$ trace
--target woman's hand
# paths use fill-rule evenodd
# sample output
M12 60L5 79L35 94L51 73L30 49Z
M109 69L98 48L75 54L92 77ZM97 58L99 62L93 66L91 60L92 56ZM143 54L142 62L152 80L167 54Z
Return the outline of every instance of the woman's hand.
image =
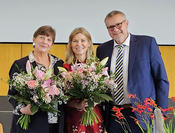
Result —
M85 109L88 105L88 100L86 99L83 100L78 102L75 100L71 100L73 101L68 102L68 106L75 108L80 111L84 111L83 110L85 111Z
M83 110L85 111L87 109L85 109L88 105L88 101L89 100L85 99L81 101L79 105L80 106L76 106L79 107L76 109Z
M20 111L22 114L30 115L34 115L33 114L30 109L31 108L31 104L29 104L26 106L21 108Z

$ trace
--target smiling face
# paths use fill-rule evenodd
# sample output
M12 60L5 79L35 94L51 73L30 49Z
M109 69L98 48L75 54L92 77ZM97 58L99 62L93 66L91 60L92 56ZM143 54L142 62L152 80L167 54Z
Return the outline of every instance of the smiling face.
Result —
M88 40L85 35L84 35L80 33L79 33L75 35L72 40L71 43L72 50L76 57L79 56L86 56L88 48L90 47L90 44Z
M117 14L111 17L108 17L105 21L106 26L108 30L109 34L113 40L114 39L118 44L122 44L125 41L128 36L128 20L126 20L126 18L121 14Z
M36 51L41 52L48 53L53 43L53 40L51 36L41 35L39 35L35 38L33 38L33 42L35 43L35 50L38 50Z
M70 64L74 63L78 61L79 62L85 63L87 59L90 59L93 54L93 45L90 33L84 28L82 27L77 27L79 28L75 28L71 33L69 37L69 41L66 49L66 57L65 61L69 64Z

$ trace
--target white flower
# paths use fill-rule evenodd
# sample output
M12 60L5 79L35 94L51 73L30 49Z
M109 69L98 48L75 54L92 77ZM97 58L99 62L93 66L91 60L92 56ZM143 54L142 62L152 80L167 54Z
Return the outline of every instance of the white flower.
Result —
M107 57L103 59L100 63L100 65L105 66L107 62L109 57Z

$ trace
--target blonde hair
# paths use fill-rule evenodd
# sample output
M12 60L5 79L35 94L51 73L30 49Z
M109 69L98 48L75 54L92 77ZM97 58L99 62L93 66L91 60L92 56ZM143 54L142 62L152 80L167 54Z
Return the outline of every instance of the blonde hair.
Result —
M75 62L76 58L73 52L71 45L72 41L75 36L76 35L80 33L84 35L87 39L90 45L90 46L87 51L87 59L90 59L91 56L94 55L93 50L93 45L90 33L84 28L82 27L78 27L80 28L75 28L71 33L69 37L69 41L66 49L66 60L65 58L66 63L71 64L73 64Z

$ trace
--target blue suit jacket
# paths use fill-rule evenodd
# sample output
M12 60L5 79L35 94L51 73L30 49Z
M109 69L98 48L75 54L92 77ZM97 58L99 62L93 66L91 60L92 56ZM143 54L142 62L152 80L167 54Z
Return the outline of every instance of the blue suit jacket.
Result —
M130 42L129 51L129 55L128 76L128 92L132 94L136 94L137 97L142 101L146 98L150 98L156 101L157 105L162 107L163 108L167 108L168 104L169 83L168 81L166 72L162 58L156 42L154 38L152 37L147 36L131 35ZM110 71L110 69L112 52L113 52L114 41L112 40L100 45L97 49L97 56L100 60L106 57L110 57L109 58L107 65ZM134 106L134 101L131 100L132 105Z

